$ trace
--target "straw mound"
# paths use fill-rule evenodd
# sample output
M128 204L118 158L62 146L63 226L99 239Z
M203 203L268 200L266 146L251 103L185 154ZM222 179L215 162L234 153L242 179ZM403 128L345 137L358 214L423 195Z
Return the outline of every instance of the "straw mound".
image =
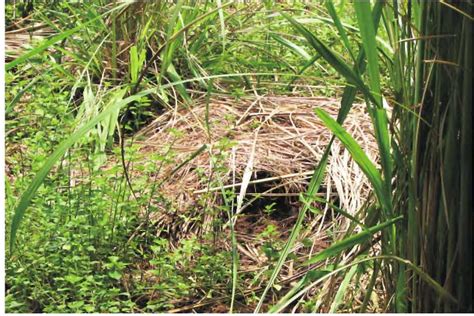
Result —
M321 108L336 118L340 100L316 97L271 96L237 99L222 96L212 98L207 107L205 98L197 99L190 109L167 111L139 133L141 151L147 156L158 152L163 154L167 151L166 145L170 145L173 153L172 163L157 166L157 182L163 181L160 192L169 203L155 202L160 211L151 214L151 219L156 221L159 226L170 229L170 233L179 238L189 233L198 234L208 231L215 213L206 211L223 204L220 186L224 185L228 188L234 188L235 196L239 195L246 167L248 175L252 174L246 194L246 201L255 196L255 192L263 193L264 198L276 198L297 201L297 194L304 191L312 173L332 135L314 113L315 108ZM337 140L332 147L324 191L319 193L322 198L329 199L352 214L360 207L368 193L369 186L364 175L341 144ZM355 103L343 126L357 141L372 160L376 160L376 146L369 117L364 111L364 105ZM208 144L208 148L173 174L173 169L188 158L204 144ZM250 213L256 204L244 202L239 213ZM231 141L226 148L221 141L224 137ZM206 116L209 122L209 132L206 126Z

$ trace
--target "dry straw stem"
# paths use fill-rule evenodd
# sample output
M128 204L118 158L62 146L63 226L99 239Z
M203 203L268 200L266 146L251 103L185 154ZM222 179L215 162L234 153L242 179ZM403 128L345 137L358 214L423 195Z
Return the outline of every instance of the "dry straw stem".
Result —
M222 202L219 197L223 188L233 188L237 196L245 170L253 151L252 173L253 177L248 184L265 183L265 193L295 193L304 192L308 181L308 177L319 160L332 135L314 113L314 108L322 108L335 118L339 110L340 100L320 97L282 96L260 96L243 98L238 100L232 97L220 95L210 99L208 111L210 134L207 130L203 121L206 116L206 98L197 98L191 108L166 112L141 131L137 138L146 159L148 153L161 152L165 144L171 144L176 155L174 159L177 164L183 161L204 144L208 144L209 150L195 158L164 182L160 191L173 205L174 211L161 206L162 212L157 212L150 217L162 225L179 225L177 218L180 213L199 212L200 208L196 202L200 194L211 193L218 197L211 199L217 205ZM336 141L332 148L326 180L327 196L337 195L339 199L339 206L352 214L358 210L369 193L370 187L363 173L340 143ZM369 116L364 110L366 105L355 104L344 125L346 129L358 142L371 159L376 163L377 149ZM226 136L232 141L235 154L235 161L230 160L230 148L225 163L228 171L220 181L225 187L209 187L209 178L216 174L210 158L218 153L217 143ZM208 225L194 225L182 222L185 227L176 228L177 236L189 233L203 233L197 230ZM162 168L157 180L167 178L173 169L171 165ZM182 132L186 136L177 139L173 130ZM232 184L232 173L236 174L236 183ZM246 192L249 197L255 196L255 192ZM204 171L205 177L199 175L197 170Z

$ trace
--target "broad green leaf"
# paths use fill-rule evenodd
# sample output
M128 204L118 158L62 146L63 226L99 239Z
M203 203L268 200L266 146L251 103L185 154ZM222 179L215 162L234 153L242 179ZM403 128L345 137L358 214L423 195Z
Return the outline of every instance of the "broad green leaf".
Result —
M73 275L67 275L64 277L64 281L65 280L70 283L72 284L76 284L77 283L83 279L81 276Z
M110 277L116 280L120 280L122 276L120 272L116 271L112 271L108 273L109 277Z

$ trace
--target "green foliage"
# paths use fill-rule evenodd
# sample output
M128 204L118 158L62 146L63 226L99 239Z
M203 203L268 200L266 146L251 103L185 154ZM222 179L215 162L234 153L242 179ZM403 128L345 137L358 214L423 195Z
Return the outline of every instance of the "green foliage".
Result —
M100 185L91 191L85 202L80 192L71 192L69 202L62 202L62 193L55 191L53 187L44 190L40 196L47 199L42 203L35 203L35 207L31 210L35 215L34 219L28 218L29 234L18 240L22 245L7 263L7 283L6 310L12 312L21 310L50 313L91 312L132 312L135 304L129 298L130 294L122 287L121 274L126 266L117 256L109 256L113 249L124 242L131 229L130 218L122 217L115 219L115 230L102 228L109 226L112 220L109 216L109 205L104 202L102 193L108 186L108 181L100 182L100 175L94 175ZM111 200L115 199L117 194L113 192L109 198ZM106 179L110 180L114 177L107 174ZM47 214L41 209L48 207ZM124 214L131 212L124 209Z
M206 295L213 298L213 289L217 284L221 284L228 276L230 271L229 260L230 253L221 252L217 253L210 246L200 244L199 241L193 238L181 241L179 246L173 251L170 250L168 241L166 239L158 238L151 247L150 262L155 268L150 271L153 276L157 278L158 282L153 282L152 287L155 292L155 298L147 303L146 310L150 312L164 311L173 307L172 301L184 296L192 296L199 286L209 291Z
M222 1L201 3L148 1L124 2L12 1L6 3L6 26L10 29L45 25L55 34L31 43L31 47L6 64L6 244L6 290L5 305L7 312L82 313L164 312L183 305L183 299L220 299L234 311L243 300L258 312L268 307L270 312L287 311L291 303L305 311L365 311L372 308L373 298L384 289L381 311L472 311L472 251L470 247L472 215L472 136L472 6L446 1L424 2L356 1L352 4L327 0L323 3L277 3L269 0L258 6ZM193 111L193 98L214 93L232 95L236 103L250 94L289 94L341 97L341 107L336 119L319 108L315 112L333 135L316 167L306 192L300 195L301 209L286 241L276 225L270 224L256 237L266 265L257 272L242 272L240 264L234 189L203 193L195 200L200 213L190 210L176 210L176 203L165 198L160 185L202 153L211 155L212 176L197 167L199 181L211 187L222 187L229 172L228 153L237 144L231 131L240 118L230 114L221 119L227 121L229 137L214 141L208 112L203 120L209 139L183 161L176 161L176 152L171 143L143 159L137 146L130 140L123 152L118 145L164 110ZM351 214L316 195L323 184L332 144L337 137L370 181L376 200L371 195L358 213ZM356 99L366 101L379 151L379 161L372 161L342 124ZM152 212L175 212L177 221L200 226L207 214L214 218L211 234L174 240L170 232L156 231ZM345 218L347 226L334 225L325 233L332 244L313 253L314 241L302 236L307 218L321 215L320 205L324 205ZM284 292L279 277L288 260L308 270ZM171 166L171 171L160 183L155 180L163 166ZM277 208L274 203L264 205L263 216L272 216ZM123 165L133 176L133 194L124 176ZM294 246L299 242L312 256L300 257ZM217 242L224 237L229 227L230 248ZM247 277L252 280L250 291L240 288ZM363 299L360 309L354 306L358 291ZM211 200L220 200L220 207L209 206ZM172 130L175 139L188 136ZM249 126L256 129L260 123L256 118Z
M15 243L16 234L28 206L39 188L43 183L48 173L53 167L62 157L66 152L71 147L99 123L108 118L111 114L115 113L121 109L121 107L135 100L139 99L150 92L143 92L122 100L121 99L117 100L98 115L82 126L69 137L60 143L57 148L48 158L45 162L21 197L12 220L10 235L10 251L12 251Z

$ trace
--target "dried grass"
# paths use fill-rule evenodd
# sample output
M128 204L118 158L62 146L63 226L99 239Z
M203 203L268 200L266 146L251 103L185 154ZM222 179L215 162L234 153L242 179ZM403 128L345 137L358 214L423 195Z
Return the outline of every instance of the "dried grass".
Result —
M202 207L196 202L201 195L211 192L206 205L210 207L221 203L219 186L209 187L218 177L226 188L235 188L235 194L239 193L239 187L255 141L252 169L253 178L251 184L257 182L266 183L267 195L294 196L304 191L313 169L332 135L324 126L314 113L314 108L321 107L335 117L339 108L339 100L318 97L278 96L260 96L237 99L227 96L214 96L208 104L209 132L206 127L205 121L207 105L205 97L198 98L190 109L170 110L159 117L139 133L138 137L142 153L162 152L165 144L172 144L175 163L163 167L157 177L157 182L168 177L159 190L167 200L171 201L172 206L163 207L163 212L151 213L151 218L157 221L159 226L178 225L179 229L172 229L179 235L194 233L199 234L207 230L213 215L208 215L200 225L194 225L189 221L180 221L176 215L202 212ZM327 198L336 195L341 208L351 213L356 212L368 195L370 186L362 172L339 142L336 141L332 148L325 188L327 192L321 192L322 197ZM377 151L369 116L365 113L363 104L355 104L344 125L345 129L357 140L368 155L375 160ZM234 146L226 151L226 172L220 175L210 159L219 152L217 143L226 136L234 142ZM173 175L171 173L176 164L184 161L203 144L208 144L208 150L194 159ZM173 131L180 131L185 136L177 138ZM201 169L201 175L196 171ZM242 211L246 211L244 204Z

